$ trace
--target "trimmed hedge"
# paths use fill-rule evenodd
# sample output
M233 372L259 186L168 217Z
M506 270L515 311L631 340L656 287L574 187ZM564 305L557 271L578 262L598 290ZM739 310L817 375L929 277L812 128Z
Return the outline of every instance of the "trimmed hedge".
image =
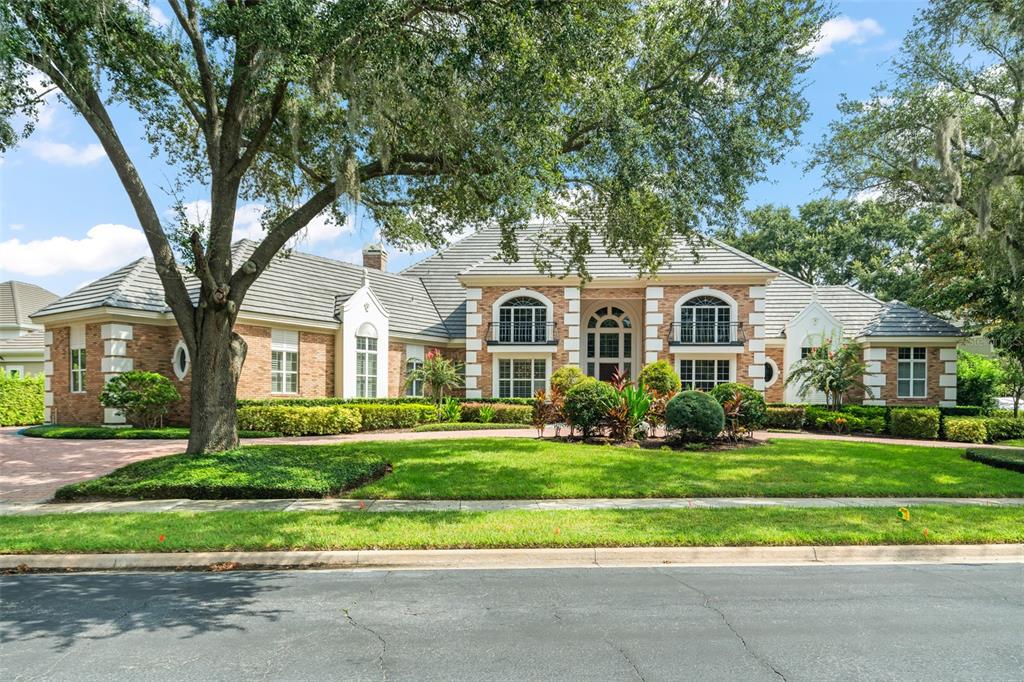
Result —
M347 398L332 397L310 398L283 398L241 399L237 400L238 407L261 406L325 406L344 405L348 406L364 404L373 405L394 405L413 404L434 405L428 398L421 397L403 396L391 398ZM532 398L476 398L472 399L453 397L461 403L509 404L533 406L536 401Z
M1018 439L1024 438L1024 417L1017 417L1008 416L1004 417L989 417L983 419L986 429L989 441L998 441Z
M994 467L1006 469L1017 472L1024 473L1024 449L969 448L963 456L967 459L986 464Z
M529 405L470 402L466 402L462 404L461 422L480 422L480 407L486 406L493 408L494 414L493 423L502 424L531 424L534 407Z
M372 431L386 429L393 429L410 428L422 423L433 422L437 420L437 410L432 404L415 403L401 404L384 404L350 403L344 408L357 411L361 416L361 431Z
M959 442L976 443L985 443L988 439L988 431L986 427L985 420L971 417L950 417L945 420L945 435L947 440Z
M326 435L356 432L360 430L361 421L359 411L347 407L337 406L307 407L272 405L270 406L249 406L238 409L238 426L240 430L276 432L287 436Z
M186 439L190 436L189 427L163 427L151 429L144 429L128 427L87 426L75 425L38 425L21 430L19 434L27 437L76 440L111 439L151 439L155 440L172 439ZM239 438L267 438L282 435L274 432L239 430Z
M42 375L21 377L4 376L0 375L0 426L19 426L43 423L44 418L44 381Z
M708 442L717 438L725 428L725 416L723 408L710 394L699 391L689 390L680 392L668 402L666 409L666 425L669 430L679 433L684 439L704 442Z
M514 428L533 428L528 424L506 423L446 422L430 423L417 426L412 429L415 432L461 431L478 430L500 430Z
M708 393L724 408L727 402L733 400L738 392L740 396L740 412L736 421L737 427L752 431L764 425L766 406L762 393L744 384L730 382L717 385Z
M794 405L790 406L769 406L766 408L765 421L765 428L772 429L780 429L799 430L804 426L805 416L805 407L801 405Z
M919 439L938 439L940 430L940 411L935 408L894 408L890 411L889 426L890 434L897 437Z

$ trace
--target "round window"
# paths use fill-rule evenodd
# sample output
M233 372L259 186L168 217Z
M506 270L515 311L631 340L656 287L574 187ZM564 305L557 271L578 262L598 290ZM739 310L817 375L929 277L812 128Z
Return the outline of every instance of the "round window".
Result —
M778 368L775 362L769 358L764 364L764 385L767 387L775 383L778 377Z
M172 366L175 374L179 380L184 379L189 369L189 357L187 348L183 341L179 341L175 348L172 358Z

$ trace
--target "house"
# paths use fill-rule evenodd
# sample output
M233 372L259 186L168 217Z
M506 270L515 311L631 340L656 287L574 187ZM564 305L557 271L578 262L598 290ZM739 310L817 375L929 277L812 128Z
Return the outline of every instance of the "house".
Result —
M866 404L953 405L956 398L956 348L961 336L958 327L897 301L886 303L847 286L815 287L716 240L682 241L657 277L644 277L598 243L587 261L591 281L547 275L537 268L546 231L560 228L538 225L521 232L518 262L505 262L499 255L500 233L495 227L472 234L399 273L387 272L387 252L377 244L364 249L362 267L300 252L276 260L250 289L235 326L249 346L238 389L239 397L382 397L421 393L421 385L406 387L404 379L432 347L465 365L465 397L527 397L548 386L552 371L568 363L604 380L618 370L635 378L645 363L670 360L686 386L706 390L721 382L740 381L764 392L768 402L799 401L795 388L783 386L786 374L808 348L852 338L863 342L871 395L858 396ZM188 354L166 303L152 261L142 258L50 304L32 318L46 329L47 420L58 422L118 422L118 414L102 410L97 399L105 380L130 369L158 371L172 379L186 399L190 391ZM256 244L242 240L235 245L235 262L243 262ZM187 399L171 417L187 421Z
M7 375L22 376L43 373L45 348L43 326L32 321L30 315L58 299L57 295L39 286L19 281L7 281L0 283L0 373Z

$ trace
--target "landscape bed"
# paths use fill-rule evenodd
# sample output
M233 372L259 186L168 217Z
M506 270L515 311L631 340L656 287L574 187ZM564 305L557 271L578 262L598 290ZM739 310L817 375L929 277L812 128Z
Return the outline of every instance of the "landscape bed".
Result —
M537 547L878 545L1016 543L1024 541L1024 509L986 506L924 506L911 508L909 520L902 520L895 505L891 508L799 508L534 511L460 512L235 512L87 514L0 517L0 554L381 549L527 548Z
M169 439L189 439L189 427L125 428L97 426L55 425L41 425L27 428L20 431L21 435L30 437L60 439L154 439L158 440ZM262 438L275 437L281 435L275 432L243 430L239 432L239 438Z

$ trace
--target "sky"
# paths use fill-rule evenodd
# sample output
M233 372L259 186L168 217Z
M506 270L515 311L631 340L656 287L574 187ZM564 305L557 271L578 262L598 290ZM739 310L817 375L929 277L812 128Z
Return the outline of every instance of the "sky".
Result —
M32 282L63 296L128 262L150 253L130 203L96 138L83 121L53 97L49 97L32 136L0 160L0 281L11 279ZM915 0L835 2L836 18L824 25L820 41L814 46L815 64L804 77L812 117L804 126L799 146L790 149L785 159L768 170L768 180L749 187L748 206L769 203L794 206L825 195L820 175L803 171L812 145L822 139L842 94L865 99L875 84L884 79L916 12L926 3ZM374 225L363 217L351 218L341 227L314 220L297 249L358 263L363 245L374 240ZM174 176L159 159L151 159L142 124L129 110L118 110L114 118L159 210L168 215L174 199L167 191ZM258 205L240 204L235 237L260 237ZM426 256L429 252L401 253L391 249L388 270L396 271ZM182 198L199 217L209 206L200 187ZM160 24L168 20L158 0L151 9L151 20Z

